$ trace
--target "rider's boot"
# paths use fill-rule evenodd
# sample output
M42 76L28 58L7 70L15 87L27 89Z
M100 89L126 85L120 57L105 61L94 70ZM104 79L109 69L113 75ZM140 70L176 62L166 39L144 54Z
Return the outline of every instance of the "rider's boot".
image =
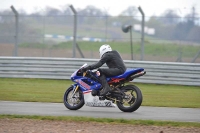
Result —
M103 88L102 93L101 91L100 96L105 96L111 94L109 93L111 90L110 86L109 86L107 81L105 75L102 74L99 78L102 86Z

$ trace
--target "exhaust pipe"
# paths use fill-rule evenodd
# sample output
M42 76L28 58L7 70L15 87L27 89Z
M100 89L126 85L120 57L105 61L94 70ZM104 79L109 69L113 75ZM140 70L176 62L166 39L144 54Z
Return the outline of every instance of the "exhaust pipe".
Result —
M131 76L130 75L129 81L131 81L136 78L142 76L146 74L146 71L142 71L140 72L135 74Z

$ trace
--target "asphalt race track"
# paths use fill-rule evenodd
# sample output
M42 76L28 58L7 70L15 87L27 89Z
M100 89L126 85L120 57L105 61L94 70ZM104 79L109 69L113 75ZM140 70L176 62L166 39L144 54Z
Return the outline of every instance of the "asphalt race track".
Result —
M141 106L137 111L130 113L126 113L121 111L116 107L117 108L112 107L108 108L102 107L90 107L84 106L79 110L73 111L66 108L63 103L51 103L29 102L22 102L4 101L0 101L0 114L8 114L29 115L34 115L55 116L82 116L100 118L120 118L127 119L148 120L153 120L172 121L193 122L200 122L200 110L199 108L193 109L195 108L177 108L157 107L153 107Z

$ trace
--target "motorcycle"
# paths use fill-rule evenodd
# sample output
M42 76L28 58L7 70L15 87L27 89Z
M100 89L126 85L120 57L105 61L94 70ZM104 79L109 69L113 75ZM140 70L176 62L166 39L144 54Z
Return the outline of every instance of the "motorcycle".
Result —
M135 111L141 106L143 98L141 90L136 86L132 84L130 85L126 85L126 82L127 83L138 77L142 76L147 73L146 72L143 68L129 69L126 70L124 74L116 76L110 77L106 77L108 83L112 90L109 94L105 96L101 96L100 93L102 89L102 86L99 81L96 71L86 70L88 71L84 72L81 70L87 66L87 63L82 66L71 75L71 80L76 83L72 85L65 91L64 96L64 106L70 110L76 110L80 109L84 105L92 107L115 107L117 106L121 111L126 112L131 112Z

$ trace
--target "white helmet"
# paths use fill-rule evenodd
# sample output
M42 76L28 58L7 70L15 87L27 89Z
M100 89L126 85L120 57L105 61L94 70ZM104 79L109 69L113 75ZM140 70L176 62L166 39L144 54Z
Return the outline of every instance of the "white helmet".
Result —
M109 46L111 45L105 44L101 46L99 50L100 56L101 59L103 55L104 54L109 51L112 51L112 48Z

